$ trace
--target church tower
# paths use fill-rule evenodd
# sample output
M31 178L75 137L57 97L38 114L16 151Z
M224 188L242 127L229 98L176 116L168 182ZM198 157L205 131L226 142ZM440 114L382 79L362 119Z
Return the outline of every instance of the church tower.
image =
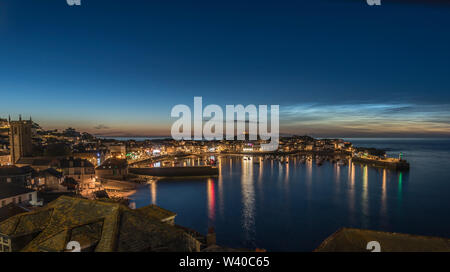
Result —
M28 120L22 120L20 115L18 121L13 121L9 120L10 130L9 138L10 140L10 151L11 161L14 165L21 157L28 157L32 155L32 123L31 118Z

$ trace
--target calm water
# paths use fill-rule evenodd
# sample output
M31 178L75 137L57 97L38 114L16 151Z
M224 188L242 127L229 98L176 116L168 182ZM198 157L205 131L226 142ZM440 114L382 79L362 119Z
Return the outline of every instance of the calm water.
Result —
M215 227L218 243L231 247L262 248L272 251L310 251L319 245L321 241L341 227L354 227L408 233L450 237L450 140L424 139L350 139L357 146L367 146L388 149L390 154L404 153L411 165L410 171L399 172L367 167L355 164L341 166L327 161L320 167L314 161L302 164L299 159L291 157L288 164L282 164L276 161L264 160L260 165L254 162L260 159L245 160L241 157L221 157L219 161L220 177L211 179L158 181L156 184L143 186L132 198L138 207L154 203L177 213L176 222L204 233L211 227Z

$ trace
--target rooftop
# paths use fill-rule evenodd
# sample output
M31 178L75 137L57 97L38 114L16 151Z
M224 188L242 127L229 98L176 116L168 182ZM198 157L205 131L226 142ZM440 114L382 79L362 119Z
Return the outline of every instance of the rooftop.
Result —
M48 168L48 169L41 171L39 171L36 175L39 177L44 177L48 175L51 176L58 178L62 178L63 176L63 174L55 169L53 168Z
M33 190L13 184L4 182L0 182L0 199L3 199L12 197L28 193L33 192L35 192Z
M163 220L172 218L176 216L176 213L170 211L162 208L156 205L152 204L149 205L144 207L142 207L136 210L137 211L144 214L147 214L152 217L158 220L163 221Z
M40 251L64 251L68 241L78 241L83 249L102 252L119 251L199 251L199 242L183 230L161 222L155 218L161 213L155 213L153 208L133 210L122 204L62 196L44 207L35 211L14 216L0 223L0 233L10 237L14 242L14 238L32 237L23 248L15 249L13 243L13 250L17 250L33 252Z
M382 252L450 252L450 239L435 237L424 236L396 233L350 228L342 228L327 238L315 251L318 252L368 252L367 245L370 241L376 241L380 243Z
M8 165L6 166L0 166L0 176L16 176L25 175L32 172L27 168L23 168L12 165Z
M69 158L65 158L60 160L60 166L61 168L78 167L94 167L94 165L92 163L85 159L75 158L71 157ZM70 165L71 161L73 165Z
M20 206L13 203L11 203L7 205L0 208L0 222L1 222L7 219L12 216L22 213L28 212L28 210Z
M43 166L50 165L55 159L56 158L37 157L22 157L15 163L18 164L24 165Z

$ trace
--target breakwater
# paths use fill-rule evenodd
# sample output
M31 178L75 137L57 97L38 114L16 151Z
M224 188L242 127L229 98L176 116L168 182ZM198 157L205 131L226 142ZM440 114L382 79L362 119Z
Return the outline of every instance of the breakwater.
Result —
M200 176L215 176L219 174L218 168L210 166L189 166L187 167L165 167L143 168L130 168L129 171L130 173L138 175L145 175L159 177L182 177L187 176L185 177Z
M391 160L373 159L357 157L352 157L352 161L356 163L366 164L370 166L385 168L396 170L409 170L409 166L410 167L408 162L404 160Z

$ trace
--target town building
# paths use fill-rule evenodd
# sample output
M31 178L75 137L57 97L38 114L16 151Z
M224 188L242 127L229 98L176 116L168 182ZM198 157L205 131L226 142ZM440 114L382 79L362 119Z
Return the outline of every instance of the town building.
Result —
M108 159L103 163L95 169L95 174L97 178L116 179L125 179L128 174L128 165L127 160L123 159L113 158L109 158L111 159Z
M9 183L18 185L24 187L30 186L33 172L33 169L32 169L28 167L19 167L12 165L8 165L10 166L0 166L0 183Z
M23 157L25 158L21 158L15 162L15 165L19 167L29 166L30 167L37 171L45 170L52 167L53 166L58 163L58 157Z
M88 151L72 153L72 155L74 158L85 159L87 160L94 165L97 166L101 165L101 164L105 159L105 152L101 151L94 150Z
M35 173L33 178L33 182L32 182L35 188L46 191L62 192L67 191L67 187L63 185L64 178L62 173L53 168L48 168L48 169L40 171Z
M11 157L9 152L4 151L0 151L0 166L5 165L10 165L11 163Z
M110 154L110 157L117 158L125 158L126 156L126 146L121 144L112 144L108 145L108 150Z
M22 120L21 115L18 121L9 121L10 127L10 149L11 161L14 165L20 158L24 157L28 157L32 156L32 123L31 118L28 120Z
M37 192L33 190L13 184L9 183L0 183L0 208L5 206L11 203L18 204L23 206L34 205L39 205L37 198Z
M7 119L1 118L0 119L0 128L7 128L9 127L9 123Z
M88 183L95 179L95 172L94 165L87 160L83 159L79 159L71 157L67 157L69 158L60 159L57 164L57 170L61 171L65 177L69 177L74 179L78 182L83 183Z

